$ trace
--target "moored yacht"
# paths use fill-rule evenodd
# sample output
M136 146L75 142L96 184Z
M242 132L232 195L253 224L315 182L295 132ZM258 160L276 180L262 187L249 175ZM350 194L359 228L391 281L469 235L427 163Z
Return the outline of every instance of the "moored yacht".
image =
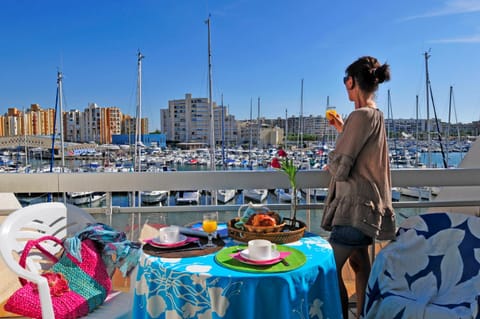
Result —
M274 191L275 194L280 201L285 202L290 202L292 201L292 197L291 190L289 189L280 188L276 188ZM297 191L297 200L300 199L302 195L300 191Z
M99 201L105 198L107 193L103 192L84 191L82 192L67 192L67 201L73 204L77 205L81 205L88 204Z
M266 189L245 189L247 190L243 190L243 194L245 198L245 199L249 199L255 202L261 203L262 202L266 199L268 194L268 190Z
M142 191L141 194L141 199L143 203L148 204L154 204L159 203L165 201L168 197L168 191L164 190L153 190L149 191Z
M176 204L179 205L196 205L200 204L200 191L198 190L186 190L184 191L178 191L176 194Z
M230 201L235 197L236 191L235 189L221 189L217 191L217 200L222 203L226 203Z

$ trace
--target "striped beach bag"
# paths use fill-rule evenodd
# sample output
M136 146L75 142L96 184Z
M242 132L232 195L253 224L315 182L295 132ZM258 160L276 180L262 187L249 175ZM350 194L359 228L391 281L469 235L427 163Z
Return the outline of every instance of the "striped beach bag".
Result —
M60 258L55 257L42 247L41 242L48 240L54 241L63 247L62 241L54 236L44 236L38 239L28 241L18 263L25 268L26 259L31 249L35 248L53 262L52 267L41 275L47 278L49 283L55 319L74 319L88 314L104 302L111 288L111 280L101 256L98 252L96 245L91 239L81 241L81 261L65 251ZM41 318L41 305L37 285L20 278L22 286L8 299L4 307L7 311L31 318Z

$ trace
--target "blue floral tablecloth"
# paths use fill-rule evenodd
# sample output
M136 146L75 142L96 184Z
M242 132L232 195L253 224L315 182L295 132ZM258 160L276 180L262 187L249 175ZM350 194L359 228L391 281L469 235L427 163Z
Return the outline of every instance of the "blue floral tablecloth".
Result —
M301 240L287 245L302 251L307 257L307 263L299 268L288 272L274 273L246 273L225 268L215 262L213 254L204 256L174 259L170 258L153 257L144 253L141 258L136 279L133 314L134 318L198 318L202 319L213 318L304 319L308 318L329 319L341 319L341 307L339 297L336 268L331 247L323 238L307 233ZM238 244L228 240L227 245Z

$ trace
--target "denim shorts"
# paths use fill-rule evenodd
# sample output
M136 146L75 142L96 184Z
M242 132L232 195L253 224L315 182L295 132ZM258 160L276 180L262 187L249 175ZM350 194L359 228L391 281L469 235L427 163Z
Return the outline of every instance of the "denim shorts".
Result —
M332 243L342 245L357 247L363 246L367 246L373 243L372 237L366 236L363 232L356 228L351 226L334 226L331 232L329 241Z

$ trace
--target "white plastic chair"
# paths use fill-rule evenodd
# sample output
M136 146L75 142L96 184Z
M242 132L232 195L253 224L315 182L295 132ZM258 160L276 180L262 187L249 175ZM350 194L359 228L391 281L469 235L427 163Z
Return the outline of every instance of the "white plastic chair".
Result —
M51 296L46 278L40 276L39 271L46 267L42 256L31 253L27 259L26 270L18 264L18 259L27 241L47 235L52 235L62 239L73 235L78 231L84 228L87 224L96 222L92 216L82 209L75 206L61 203L42 203L25 207L11 213L0 226L0 254L9 268L20 277L37 284L40 297L43 318L54 318ZM128 292L111 292L102 306L87 315L89 319L96 318L131 318L131 309L133 297L132 290ZM54 255L63 248L47 240L41 245Z

